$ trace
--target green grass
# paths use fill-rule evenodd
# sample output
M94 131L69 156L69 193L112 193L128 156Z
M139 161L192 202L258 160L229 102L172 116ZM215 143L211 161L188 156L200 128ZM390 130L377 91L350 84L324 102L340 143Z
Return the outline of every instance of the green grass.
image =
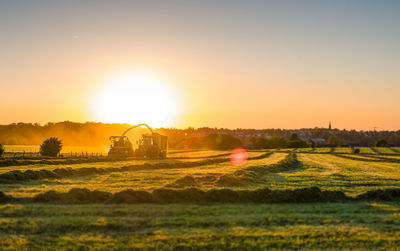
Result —
M400 201L370 203L366 202L289 204L177 204L158 205L154 204L119 205L115 204L87 205L23 204L0 204L0 250L29 250L122 249L162 249L166 250L185 249L251 249L396 249L400 244ZM159 168L150 166L146 169L127 171L117 171L100 174L93 174L55 179L42 179L30 181L0 184L0 192L18 197L31 197L50 190L65 192L73 188L85 188L115 193L127 189L150 191L160 188L183 189L193 187L203 190L227 188L236 190L268 187L272 189L292 189L316 186L322 190L343 191L347 195L354 196L372 190L391 188L400 188L400 148L361 148L361 154L353 154L350 148L307 148L303 149L287 149L248 152L250 158L243 166L234 166L229 160L229 151L191 151L170 153L168 160L127 160L55 165L37 164L1 167L0 172L64 168L118 168L131 165L169 163L167 167ZM206 159L226 159L219 164L196 164ZM235 178L238 183L233 184L217 182L224 176ZM197 163L186 167L178 166L182 162ZM297 160L291 159L294 152Z
M155 169L151 168L135 171L117 172L79 177L72 177L64 179L42 180L38 180L16 184L0 184L1 191L17 197L30 197L42 192L53 190L65 192L73 188L87 188L93 190L99 190L112 192L116 192L127 189L149 190L149 191L167 186L188 175L198 179L198 188L207 189L215 188L215 181L222 175L236 171L247 167L273 164L283 159L286 154L282 153L275 153L264 158L248 160L243 166L233 166L230 161L222 163L209 165L195 166L191 168L183 168ZM92 167L107 168L107 163L94 163L89 165L85 164L74 165L75 168L82 167ZM128 163L108 163L108 167L118 167ZM260 156L266 153L252 153L252 157ZM148 163L161 162L165 162L165 160L153 160ZM183 188L187 186L182 185L175 188ZM168 160L169 162L173 163L177 160Z
M347 159L328 154L298 154L300 160L303 164L303 168L299 170L272 174L268 177L267 186L273 189L291 189L304 187L317 186L324 190L337 190L342 191L349 195L356 195L366 191L387 188L400 188L400 163L389 163L362 161Z
M168 205L78 205L70 206L33 204L27 205L1 205L0 210L0 246L1 250L28 249L66 250L71 249L165 249L169 250L182 249L246 249L250 250L273 249L341 249L345 248L366 249L388 249L400 246L400 203L373 203L359 202L359 203L258 205L183 205L176 204Z

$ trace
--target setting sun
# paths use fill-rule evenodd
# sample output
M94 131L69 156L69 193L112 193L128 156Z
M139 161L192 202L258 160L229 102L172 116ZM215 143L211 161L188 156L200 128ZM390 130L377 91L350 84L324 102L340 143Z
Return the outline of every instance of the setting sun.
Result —
M179 111L178 98L172 87L164 80L153 74L138 72L131 72L118 75L107 81L102 89L94 97L92 107L96 120L103 122L114 123L128 123L135 124L144 122L149 124L154 127L161 127L170 125L173 122Z
M400 14L400 0L330 0L257 0L253 1L211 0L118 0L108 1L0 0L0 242L0 250L282 250L400 250Z

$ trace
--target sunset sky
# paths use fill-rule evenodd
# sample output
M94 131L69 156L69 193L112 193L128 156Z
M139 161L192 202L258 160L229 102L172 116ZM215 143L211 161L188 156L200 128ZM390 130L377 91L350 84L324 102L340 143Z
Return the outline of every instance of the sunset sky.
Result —
M277 128L327 127L330 120L335 128L358 129L399 130L400 124L400 1L298 1L44 1L0 1L0 124L18 122L79 121L125 122L132 123L148 122L156 126L183 127Z

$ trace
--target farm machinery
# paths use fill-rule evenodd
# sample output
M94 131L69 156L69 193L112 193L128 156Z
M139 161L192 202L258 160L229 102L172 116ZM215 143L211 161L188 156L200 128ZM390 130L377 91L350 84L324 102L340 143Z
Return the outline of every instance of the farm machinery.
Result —
M152 128L146 124L140 124L131 127L124 131L122 135L110 136L110 148L108 156L113 157L127 157L150 158L166 158L167 152L167 136L162 135L158 133L153 132ZM146 126L149 130L151 134L143 134L141 139L137 140L138 148L134 150L132 143L126 135L129 131L140 126Z

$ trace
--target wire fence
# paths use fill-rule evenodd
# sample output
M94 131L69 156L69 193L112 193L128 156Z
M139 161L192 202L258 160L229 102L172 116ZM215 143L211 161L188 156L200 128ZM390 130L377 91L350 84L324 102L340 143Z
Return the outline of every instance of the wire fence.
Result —
M63 147L60 153L57 157L62 158L79 158L100 157L107 156L107 153L110 147L106 146L94 147L80 146L63 146ZM40 145L4 145L5 151L2 156L4 158L33 158L44 157L40 155Z
M90 152L86 151L78 152L74 152L70 151L72 152L64 152L57 155L58 158L84 158L95 157L99 157L108 156L102 152ZM42 157L39 152L29 152L24 151L20 152L4 152L2 156L4 158L33 158Z

